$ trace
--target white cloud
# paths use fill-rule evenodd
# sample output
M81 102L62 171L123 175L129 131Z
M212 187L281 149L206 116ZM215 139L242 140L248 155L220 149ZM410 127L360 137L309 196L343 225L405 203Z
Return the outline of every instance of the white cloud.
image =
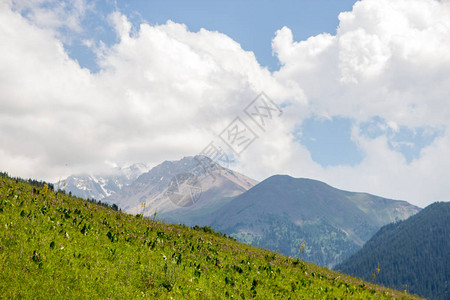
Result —
M197 154L219 132L264 88L269 93L285 95L293 94L274 81L269 71L260 67L252 53L243 51L240 45L224 34L202 30L190 33L184 25L171 22L158 26L143 24L132 33L132 27L125 16L115 12L110 18L120 39L117 44L99 49L100 72L92 73L80 67L77 62L69 58L61 42L55 35L53 30L33 23L11 8L11 3L3 3L0 10L0 30L4 44L0 50L0 143L3 154L0 159L0 167L16 175L54 180L73 172L101 169L104 161L113 161L121 163L143 161L155 164L167 159L177 159L183 156Z
M198 153L237 116L243 116L242 110L260 91L264 91L283 107L284 113L243 153L236 168L244 173L259 179L277 173L321 179L341 188L371 192L388 197L401 198L423 206L436 200L448 200L449 189L444 179L449 178L450 159L447 153L450 146L450 113L448 109L450 90L450 3L431 0L365 0L356 3L352 12L340 14L340 25L336 35L323 34L295 43L291 30L285 26L277 32L272 45L282 65L281 70L272 74L259 65L253 53L244 51L239 44L223 34L202 29L197 32L190 32L185 25L172 22L155 26L144 24L134 27L123 14L116 12L108 17L119 39L115 45L107 46L98 41L85 41L92 48L97 47L99 72L93 74L68 56L63 47L64 38L58 31L64 26L74 31L83 30L81 21L88 6L81 0L70 6L53 2L13 1L0 3L0 153L0 168L15 175L55 180L76 172L98 170L110 165L142 161L151 164ZM301 122L313 114L328 118L339 116L355 119L356 125L377 116L387 122L376 126L395 130L406 127L412 130L422 127L441 130L442 134L422 151L420 157L408 163L402 154L389 147L389 133L370 139L355 125L352 138L364 153L364 160L357 166L322 167L313 161L309 152L295 137Z
M323 116L342 116L354 119L358 122L366 122L375 116L386 120L385 126L397 133L400 126L413 130L424 127L443 132L433 144L423 150L419 158L408 164L402 154L389 148L388 141L392 134L386 134L375 139L364 138L355 133L353 138L365 153L365 159L355 167L339 166L320 170L318 177L343 188L366 191L390 197L401 198L423 205L438 200L450 200L448 185L441 179L450 176L448 169L450 157L442 152L449 142L450 112L447 108L450 103L450 51L450 2L426 0L403 1L366 0L356 3L351 12L342 13L339 17L340 23L336 36L324 34L310 38L306 41L294 42L290 30L286 27L278 31L273 41L273 47L284 67L273 75L280 81L295 81L304 91L313 113ZM298 164L291 171L300 176L309 172L300 171L302 163L307 166L311 163L309 159L300 160L291 158Z
M448 124L450 111L440 109L444 103L448 103L450 54L447 50L450 43L450 10L449 3L423 0L405 1L377 1L367 0L356 3L352 12L348 12L340 14L340 24L336 37L323 34L301 42L289 42L292 38L289 28L284 28L278 32L274 40L274 48L284 66L275 76L281 80L295 80L304 90L312 106L318 114L342 115L364 119L374 115L383 116L386 120L398 122L400 125L415 126Z

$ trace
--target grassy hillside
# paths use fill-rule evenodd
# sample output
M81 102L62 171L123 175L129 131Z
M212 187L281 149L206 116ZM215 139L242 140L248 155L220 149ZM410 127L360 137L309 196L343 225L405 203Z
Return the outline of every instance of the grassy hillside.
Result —
M276 299L351 298L360 299L401 297L413 299L411 295L377 286L330 270L237 242L212 232L207 228L191 228L167 224L125 214L97 204L49 190L47 186L37 183L33 185L23 181L9 178L3 175L0 180L0 295L9 298L136 298L140 297L153 298L219 299L223 298L246 299Z

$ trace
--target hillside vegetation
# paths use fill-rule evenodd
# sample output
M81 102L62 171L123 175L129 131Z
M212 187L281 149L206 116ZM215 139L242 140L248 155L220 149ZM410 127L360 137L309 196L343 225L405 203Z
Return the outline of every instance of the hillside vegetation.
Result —
M367 242L363 249L336 267L340 271L388 286L400 289L406 285L411 292L434 299L450 300L450 203L433 203L417 214L404 221L385 226L373 237Z
M12 179L3 174L0 179L0 296L8 298L45 298L49 299L86 298L150 298L220 299L224 298L245 299L332 299L337 298L374 299L395 297L413 299L412 295L374 285L330 270L237 242L213 231L208 227L187 227L162 223L139 216L132 216L95 203L52 191L47 185L37 182L33 185L19 179Z

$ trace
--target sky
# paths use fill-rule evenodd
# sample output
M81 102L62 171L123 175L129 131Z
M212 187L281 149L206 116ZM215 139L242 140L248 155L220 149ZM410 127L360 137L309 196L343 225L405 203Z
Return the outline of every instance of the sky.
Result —
M165 160L176 160L220 147L231 161L227 166L257 180L276 174L318 179L340 189L365 192L389 198L404 200L422 207L434 202L450 200L450 34L450 0L275 1L104 1L0 0L0 169L11 175L55 182L72 174L108 172L114 167L140 162L154 166Z

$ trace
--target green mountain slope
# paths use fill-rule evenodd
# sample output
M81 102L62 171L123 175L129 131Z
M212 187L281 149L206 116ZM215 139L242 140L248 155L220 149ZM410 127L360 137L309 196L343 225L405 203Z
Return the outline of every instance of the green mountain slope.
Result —
M201 224L209 225L215 229L233 236L240 240L253 245L275 251L279 249L280 253L294 257L298 256L301 243L305 243L305 253L301 255L306 260L320 265L329 267L341 261L361 248L363 244L382 226L391 222L404 219L418 212L421 209L404 201L391 200L364 193L355 193L339 190L319 181L309 179L295 178L285 175L275 175L265 180L244 193L238 196L215 212L210 218Z
M52 191L45 185L37 183L33 185L18 179L11 179L2 174L0 178L0 296L7 298L35 298L58 299L88 298L129 299L135 298L164 299L220 299L225 298L248 299L281 299L352 298L359 299L403 297L410 299L415 297L368 283L330 270L264 250L240 243L213 232L207 227L194 229L182 226L172 225L122 213L107 207Z
M424 209L419 213L404 221L388 225L380 229L366 244L361 250L336 267L337 270L376 282L388 286L400 289L407 285L408 290L417 294L434 299L450 300L450 203L434 203Z

